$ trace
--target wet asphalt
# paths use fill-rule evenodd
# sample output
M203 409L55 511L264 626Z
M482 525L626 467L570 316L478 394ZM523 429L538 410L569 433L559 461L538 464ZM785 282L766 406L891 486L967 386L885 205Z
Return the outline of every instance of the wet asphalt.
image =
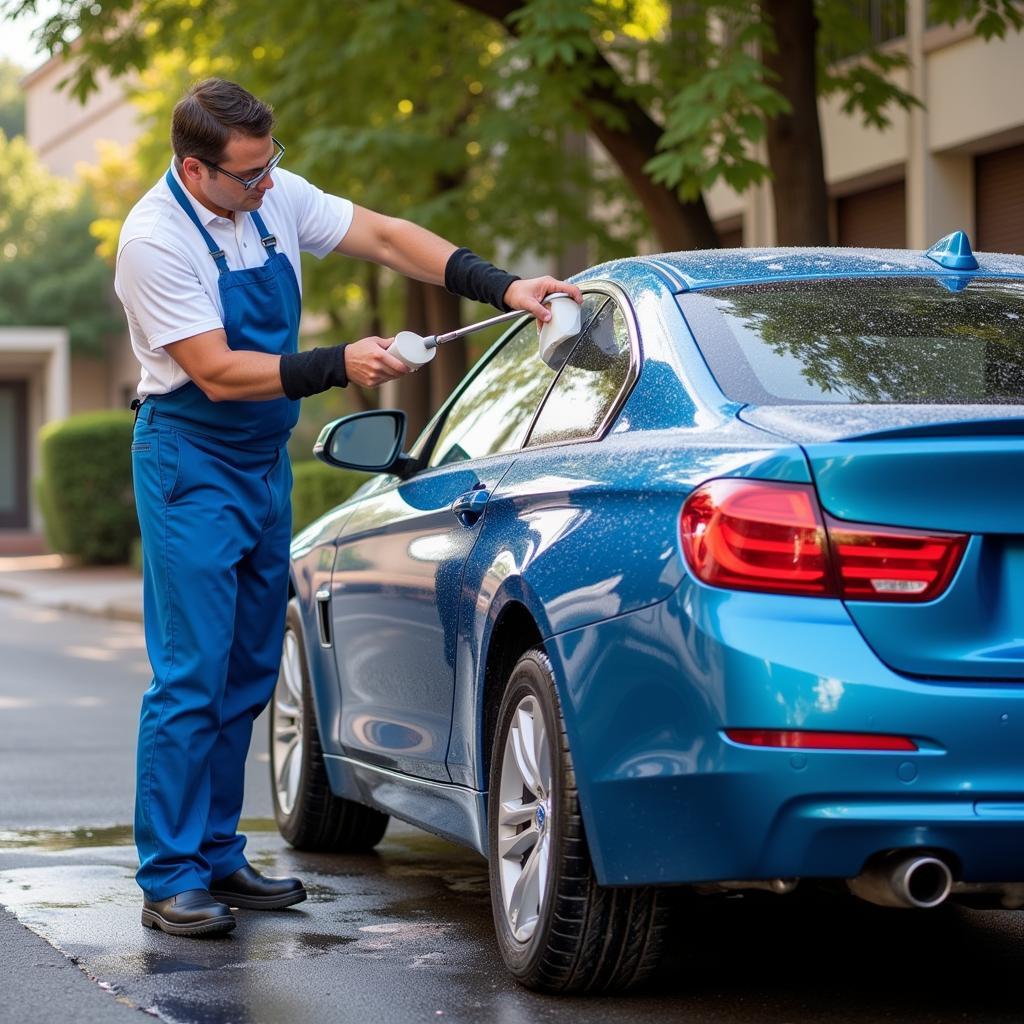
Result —
M307 903L276 913L238 911L238 929L219 939L179 939L141 928L130 827L134 737L138 700L149 679L137 626L32 609L0 598L0 906L0 1022L141 1020L140 1013L183 1024L458 1021L533 1022L621 1022L638 1020L704 1022L1024 1021L1019 975L1024 957L1024 914L949 907L923 914L883 910L819 894L676 900L671 952L659 977L642 992L625 996L560 999L527 992L509 980L494 944L485 863L474 853L395 822L375 854L357 857L302 854L289 848L272 827L262 728L250 757L246 820L251 862L269 873L301 875L311 896Z

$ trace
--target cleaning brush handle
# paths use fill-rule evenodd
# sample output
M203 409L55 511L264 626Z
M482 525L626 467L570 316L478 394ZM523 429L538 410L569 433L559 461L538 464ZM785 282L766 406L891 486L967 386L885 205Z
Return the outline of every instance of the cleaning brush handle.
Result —
M484 329L528 314L524 311L518 309L503 313L482 321L462 327L444 334L429 337L424 339L424 343L427 348L432 348L463 337L467 335ZM544 297L541 301L545 303L557 298L566 297L566 293L552 293Z

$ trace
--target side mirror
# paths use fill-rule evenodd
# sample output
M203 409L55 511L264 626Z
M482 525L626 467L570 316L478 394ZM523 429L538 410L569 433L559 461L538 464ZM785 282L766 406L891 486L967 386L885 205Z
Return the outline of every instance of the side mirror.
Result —
M329 465L369 472L387 472L404 475L411 460L401 452L407 426L406 415L402 410L374 410L351 415L328 423L321 432L313 448L313 455Z

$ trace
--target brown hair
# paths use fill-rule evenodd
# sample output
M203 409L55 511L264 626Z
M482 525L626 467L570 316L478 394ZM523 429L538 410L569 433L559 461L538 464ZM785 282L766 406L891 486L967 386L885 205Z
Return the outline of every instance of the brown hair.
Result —
M172 118L171 138L173 151L178 162L189 156L213 163L220 162L227 144L235 133L257 138L269 135L274 127L274 118L272 108L235 83L221 79L211 78L195 84L175 106Z

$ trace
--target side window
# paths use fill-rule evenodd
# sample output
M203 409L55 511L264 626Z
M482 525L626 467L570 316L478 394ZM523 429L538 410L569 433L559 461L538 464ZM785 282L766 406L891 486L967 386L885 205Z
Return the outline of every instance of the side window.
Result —
M540 359L537 323L531 319L517 331L472 379L450 409L428 463L432 467L519 449L523 444L537 408L558 370L550 368ZM588 324L607 301L605 294L585 295L581 313L582 337L586 332Z
M608 301L579 340L562 369L543 406L528 441L531 445L592 437L597 431L629 377L631 355L628 329L624 315L614 301Z
M450 409L428 464L432 467L517 449L521 446L535 411L555 373L539 358L539 342L536 321L531 320L512 336L471 381Z

